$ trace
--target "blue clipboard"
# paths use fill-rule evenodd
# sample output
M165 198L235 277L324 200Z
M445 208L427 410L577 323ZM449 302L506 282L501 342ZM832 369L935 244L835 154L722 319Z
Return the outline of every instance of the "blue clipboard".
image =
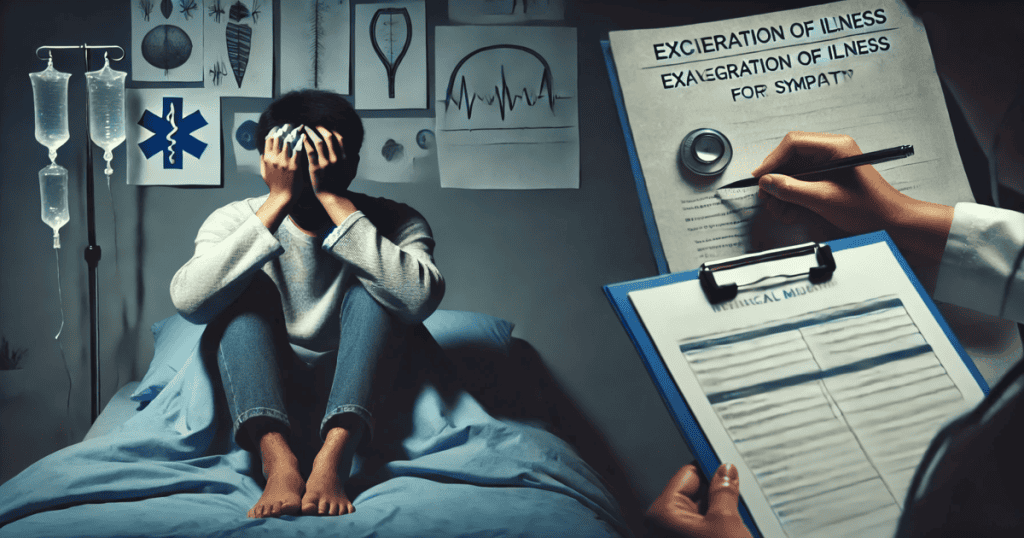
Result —
M712 448L703 430L697 421L679 388L675 383L628 296L633 291L654 288L698 278L698 269L603 286L604 291L645 365L671 415L705 476L710 477L722 463ZM886 232L880 231L873 233L827 242L833 252L882 242L886 243L901 267L982 390L987 396L989 387L921 284ZM755 537L762 536L741 496L739 509L744 521Z
M651 244L659 274L665 274L669 272L668 264L661 241L646 185L626 111L620 83L611 50L609 40L601 40L601 46L605 57L613 94L624 135L631 166L636 185L644 221Z

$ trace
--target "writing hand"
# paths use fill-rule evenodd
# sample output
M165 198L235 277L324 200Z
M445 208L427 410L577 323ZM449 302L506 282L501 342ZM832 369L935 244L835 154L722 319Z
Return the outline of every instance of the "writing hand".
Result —
M892 187L873 166L865 165L851 169L828 172L826 178L844 176L841 181L802 181L775 171L782 169L800 169L812 164L862 154L861 150L851 136L793 131L787 134L782 141L751 174L760 178L758 196L763 200L769 213L782 222L792 223L803 209L819 215L848 234L859 234L886 229L901 250L916 262L937 262L941 257L952 220L952 207L915 200Z
M695 465L689 464L681 468L669 481L663 491L647 511L646 517L653 526L674 536L689 538L748 538L752 536L745 526L738 511L739 490L737 468L731 464L722 464L713 476L708 486L706 499L698 496L703 479ZM701 509L706 505L706 512Z

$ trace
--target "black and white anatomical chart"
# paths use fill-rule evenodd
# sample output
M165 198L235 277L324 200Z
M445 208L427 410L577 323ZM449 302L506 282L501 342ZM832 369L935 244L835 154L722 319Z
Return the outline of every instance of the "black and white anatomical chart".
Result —
M924 27L901 2L890 0L849 0L786 11L681 27L610 32L609 42L640 166L669 273L693 269L703 262L814 239L798 229L778 230L778 234L762 233L778 222L762 213L756 187L718 191L718 187L747 177L790 131L828 132L852 136L864 152L904 145L914 145L914 156L874 166L889 183L912 197L949 205L973 199L954 138ZM731 142L732 160L718 176L698 176L679 164L680 145L688 133L704 128L716 129Z
M132 81L165 82L199 82L203 80L204 57L204 11L203 0L127 0L121 5L130 11L132 24L131 37Z
M441 186L445 187L479 189L528 189L579 188L579 147L577 85L577 41L575 28L555 27L517 27L443 26L435 28L435 51L436 61L434 102Z
M350 84L350 48L351 6L350 0L281 0L280 23L281 34L280 43L280 89L282 93L307 88L327 90L346 95L351 93Z
M420 1L364 4L356 4L353 27L354 57L354 87L356 108L362 110L401 109L427 109L426 27L424 2Z
M210 92L223 96L272 97L273 88L273 37L274 21L272 0L206 0L203 11L205 43L204 87Z

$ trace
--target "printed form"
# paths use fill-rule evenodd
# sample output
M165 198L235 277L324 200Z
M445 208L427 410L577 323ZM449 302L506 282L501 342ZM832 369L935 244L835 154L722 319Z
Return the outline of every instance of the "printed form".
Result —
M835 252L837 269L831 281L815 285L804 279L777 279L760 288L740 292L735 301L710 306L696 280L629 293L629 297L679 389L721 461L736 463L741 473L741 493L763 535L792 537L889 536L894 532L913 475L933 436L944 424L976 405L984 397L981 389L884 242ZM765 274L793 274L801 263L805 272L813 257L744 268ZM751 282L737 270L723 281Z
M815 231L799 227L782 227L762 213L756 187L717 192L718 187L747 177L790 131L828 132L852 136L864 152L913 144L915 156L875 166L888 182L914 198L950 205L973 198L958 152L924 27L901 3L890 0L851 0L743 18L678 27L610 32L609 40L628 118L669 273L689 270L704 262L807 241ZM679 164L678 153L682 140L691 130L713 128L729 139L733 154L730 164L718 176L698 176Z

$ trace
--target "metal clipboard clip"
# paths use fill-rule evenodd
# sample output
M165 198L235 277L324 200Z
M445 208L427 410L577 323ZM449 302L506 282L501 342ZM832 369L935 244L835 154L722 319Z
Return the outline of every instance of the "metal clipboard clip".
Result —
M701 287L711 304L715 304L735 299L740 288L754 285L771 278L791 278L807 275L812 283L820 283L830 280L836 268L836 265L830 245L812 242L795 246L727 259L717 262L702 264L698 271L698 279ZM808 271L804 273L768 275L754 281L743 284L732 283L720 284L716 281L714 272L783 259L814 253L818 265L810 267Z

